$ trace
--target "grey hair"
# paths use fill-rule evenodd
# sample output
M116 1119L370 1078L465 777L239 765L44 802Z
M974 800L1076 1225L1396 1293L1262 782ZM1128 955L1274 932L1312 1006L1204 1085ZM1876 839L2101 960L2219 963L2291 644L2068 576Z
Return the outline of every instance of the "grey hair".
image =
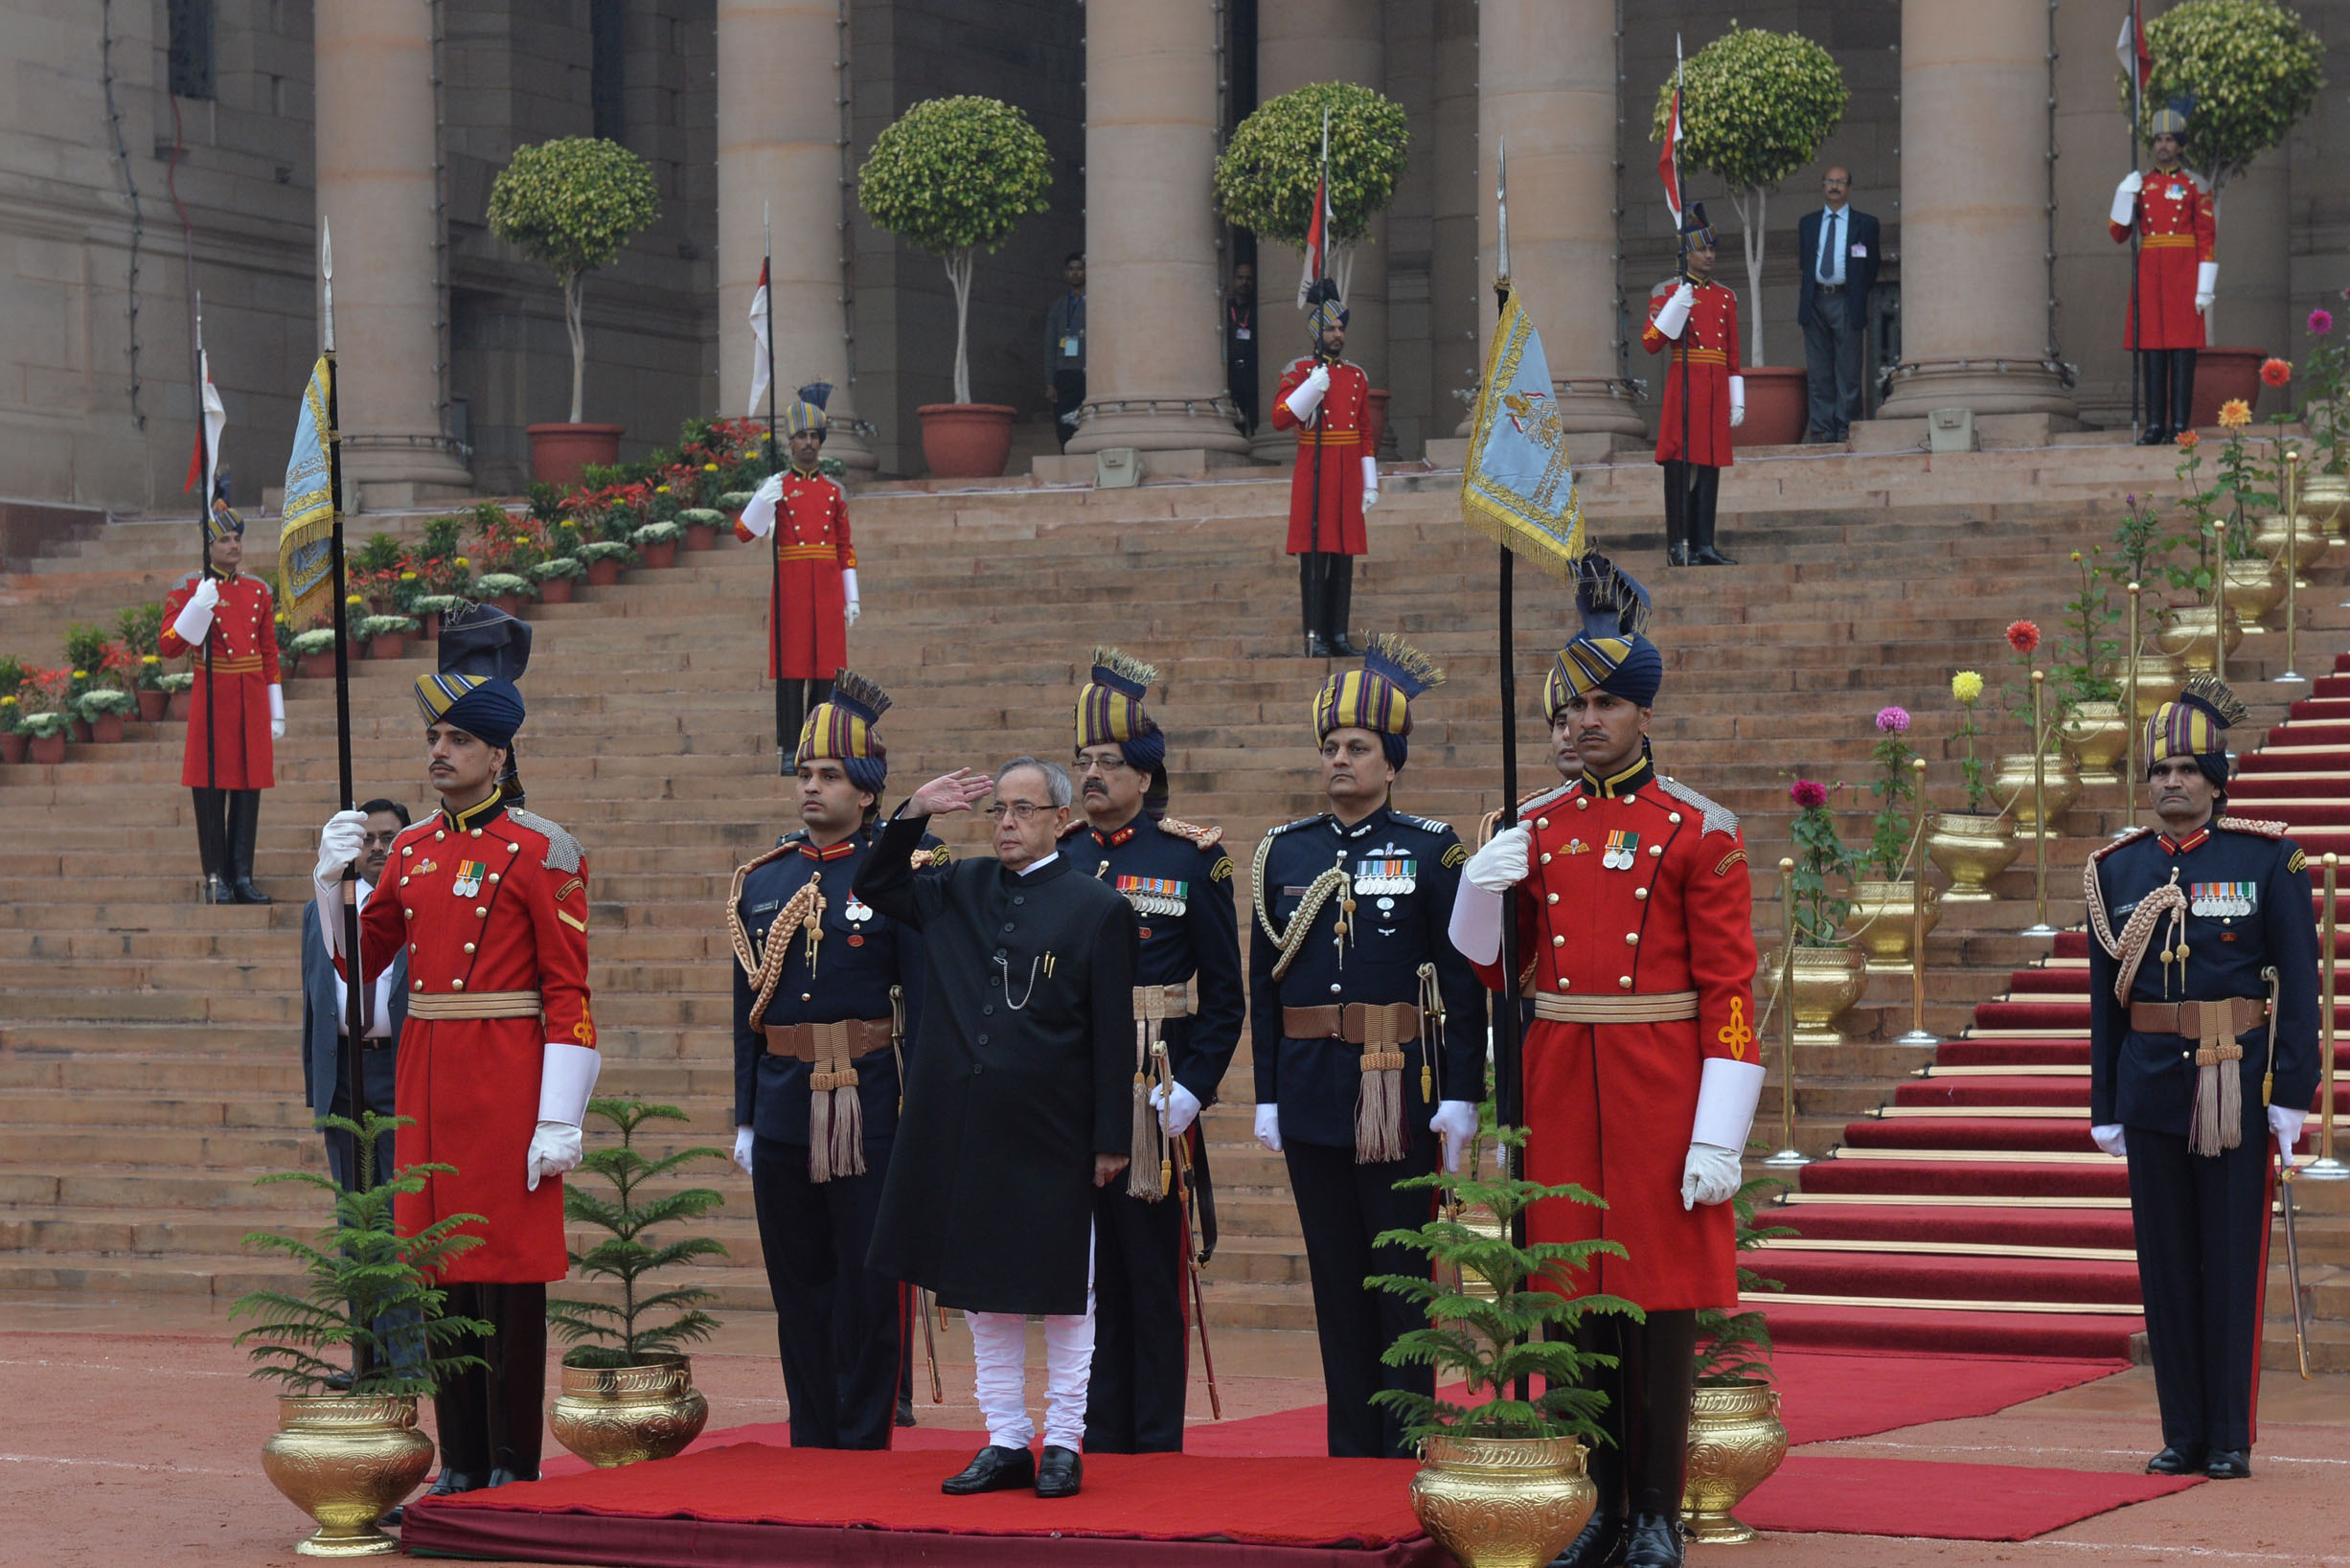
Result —
M1003 780L1014 772L1032 769L1038 771L1046 779L1049 803L1056 807L1064 807L1073 804L1074 790L1069 774L1058 764L1033 756L1020 756L1003 762L995 771L992 780L996 794L1001 795Z

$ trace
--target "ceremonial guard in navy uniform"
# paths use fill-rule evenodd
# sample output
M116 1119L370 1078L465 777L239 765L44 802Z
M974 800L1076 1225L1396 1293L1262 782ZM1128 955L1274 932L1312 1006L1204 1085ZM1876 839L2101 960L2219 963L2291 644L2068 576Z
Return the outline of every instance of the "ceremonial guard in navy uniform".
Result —
M1185 1196L1197 1202L1212 1245L1213 1212L1207 1201L1205 1146L1195 1123L1204 1105L1212 1103L1235 1049L1245 1008L1232 882L1235 867L1220 829L1167 818L1166 738L1142 704L1157 670L1114 649L1101 648L1076 704L1076 764L1087 824L1061 842L1080 869L1113 886L1136 911L1141 953L1134 989L1136 1134L1126 1181L1098 1189L1095 1204L1097 1337L1085 1424L1085 1448L1096 1452L1180 1452L1187 1381L1185 1304L1192 1231Z
M2249 1475L2274 1159L2289 1159L2318 1086L2316 940L2306 857L2278 824L2223 815L2229 766L2225 733L2245 712L2223 683L2203 673L2148 720L2147 775L2160 831L2143 827L2095 852L2085 873L2090 933L2091 1136L2102 1150L2128 1159L2134 1238L2164 1442L2149 1471L2229 1479Z
M1432 1368L1384 1366L1380 1357L1402 1333L1426 1324L1414 1305L1363 1285L1372 1273L1424 1273L1426 1261L1404 1249L1373 1245L1381 1231L1422 1226L1433 1214L1431 1193L1393 1184L1435 1170L1440 1155L1451 1170L1476 1130L1475 1103L1485 1095L1484 1011L1476 975L1446 936L1466 849L1447 823L1395 811L1389 791L1407 756L1411 700L1443 678L1417 650L1385 633L1374 639L1361 668L1333 676L1312 705L1328 811L1277 828L1258 848L1252 868L1251 1024L1259 1143L1285 1157L1306 1243L1327 1397L1328 1448L1333 1457L1407 1457L1398 1416L1370 1402L1382 1387L1433 1393Z
M889 1443L906 1319L897 1284L865 1263L899 1116L901 1053L919 1009L920 936L858 899L854 887L873 852L872 819L886 778L886 749L874 728L890 700L871 680L843 670L804 723L795 757L802 828L737 873L727 913L735 958L735 1159L751 1177L762 1247L774 1302L793 1447L881 1449ZM924 864L945 852L924 840Z

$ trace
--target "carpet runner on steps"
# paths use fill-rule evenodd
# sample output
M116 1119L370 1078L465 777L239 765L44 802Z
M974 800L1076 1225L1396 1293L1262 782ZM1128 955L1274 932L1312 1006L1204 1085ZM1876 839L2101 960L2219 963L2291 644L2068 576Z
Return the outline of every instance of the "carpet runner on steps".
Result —
M2013 973L2005 995L1979 1004L1967 1034L1937 1048L1935 1058L1871 1117L1849 1124L1837 1149L1801 1170L1797 1190L1763 1217L1798 1233L1766 1244L1753 1266L1787 1288L1748 1298L1767 1311L1780 1343L1804 1349L1966 1349L2033 1356L2123 1355L2143 1325L2125 1166L2096 1150L2088 1136L2088 937L2078 929L2058 936L2046 960ZM2256 751L2241 757L2228 809L2242 816L2282 821L2313 859L2329 851L2350 854L2350 655L2343 655ZM2350 995L2338 999L2337 1030L2350 1039ZM2337 1086L2337 1112L2350 1113L2350 1092Z

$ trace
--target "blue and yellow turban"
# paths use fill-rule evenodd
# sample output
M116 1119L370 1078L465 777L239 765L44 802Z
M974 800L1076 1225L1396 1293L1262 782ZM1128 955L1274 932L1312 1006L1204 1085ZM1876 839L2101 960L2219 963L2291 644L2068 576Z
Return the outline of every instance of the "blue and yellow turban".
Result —
M787 437L813 432L822 438L830 427L826 410L832 389L831 384L819 381L799 388L795 399L783 409L783 424Z
M502 677L462 673L435 673L417 677L415 698L427 725L444 724L463 731L491 746L508 750L527 713L520 693L512 681Z
M2155 112L2149 123L2149 135L2170 134L2183 142L2187 134L2192 100L2179 99L2171 101L2165 107Z
M206 535L209 542L217 543L229 537L243 537L246 525L240 515L223 499L216 499L206 520Z
M1411 721L1408 700L1444 682L1444 672L1398 635L1382 633L1372 638L1361 670L1334 675L1314 697L1312 713L1317 743L1340 728L1361 728L1380 736L1387 761L1399 770L1406 763Z
M2228 688L2212 673L2199 673L2188 679L2179 698L2159 705L2148 720L2145 733L2146 767L2149 775L2156 764L2179 757L2192 758L2206 777L2224 792L2229 777L2229 757L2224 732L2247 716L2247 709Z
M1602 556L1592 552L1576 562L1577 599L1584 629L1556 655L1544 682L1544 709L1547 719L1555 724L1570 699L1595 690L1608 692L1642 707L1652 707L1661 684L1662 659L1659 650L1642 633L1650 614L1650 596L1644 586Z
M794 767L820 759L838 761L856 789L878 797L887 780L886 747L874 729L892 702L887 693L869 678L842 669L836 672L831 694L813 708L805 720L794 759Z
M1344 329L1351 319L1351 313L1335 295L1313 304L1309 316L1310 329L1316 338L1332 325Z
M1168 792L1165 764L1166 743L1162 730L1143 706L1150 685L1159 679L1156 668L1111 648L1095 648L1088 681L1082 688L1075 708L1075 743L1078 750L1115 742L1127 763L1151 779L1145 793L1145 810L1154 818L1163 811Z

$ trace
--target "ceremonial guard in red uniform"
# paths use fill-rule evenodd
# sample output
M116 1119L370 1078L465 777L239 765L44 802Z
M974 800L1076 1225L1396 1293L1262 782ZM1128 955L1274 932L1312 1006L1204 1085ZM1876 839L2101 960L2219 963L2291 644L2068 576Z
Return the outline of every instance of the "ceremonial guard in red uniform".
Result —
M417 679L431 776L443 807L401 833L361 919L362 974L373 975L405 948L410 974L396 1088L399 1166L436 1162L455 1167L395 1203L398 1228L411 1234L457 1214L481 1215L480 1245L457 1254L445 1273L447 1315L488 1320L493 1333L446 1341L446 1354L480 1354L489 1365L456 1375L434 1393L443 1468L433 1492L444 1494L538 1477L545 1366L546 1284L568 1271L560 1174L581 1163L582 1117L600 1066L587 983L588 888L582 849L560 826L523 809L518 779L510 772L513 739L525 712L512 678L528 659L527 626L487 607L442 630L441 672ZM344 867L358 857L364 814L345 810L328 821L315 874L322 922L344 971L340 894Z
M2146 773L2160 831L2142 827L2094 852L2084 873L2090 943L2090 1137L2104 1152L2127 1159L2135 1248L2163 1441L2148 1471L2235 1479L2250 1475L2271 1207L2279 1161L2290 1160L2320 1081L2318 944L2306 855L2276 823L2225 816L2229 767L2225 729L2246 716L2240 701L2211 674L2199 674L2150 717L2145 734Z
M845 491L835 480L818 470L818 462L826 434L829 383L805 385L783 415L790 464L788 471L771 476L757 490L736 525L737 537L746 543L775 534L776 579L766 640L768 678L786 681L782 734L797 733L810 705L826 700L833 672L847 663L846 629L859 619L860 607Z
M1341 358L1349 314L1327 283L1328 296L1314 301L1309 318L1315 344L1312 353L1291 363L1280 380L1270 420L1275 430L1298 432L1286 551L1299 558L1302 618L1308 654L1351 656L1358 651L1348 638L1354 557L1368 553L1363 512L1379 499L1376 454L1366 445L1370 388L1364 371Z
M267 904L271 900L251 881L260 791L274 785L274 739L284 735L285 721L273 599L264 581L240 574L244 523L223 498L216 498L208 523L211 572L187 578L167 595L158 650L167 657L192 655L195 670L181 782L192 790L206 903Z
M2206 343L2205 318L2217 286L2215 199L2179 163L2189 129L2185 108L2176 103L2156 112L2151 125L2154 169L2129 174L2117 185L2110 216L2109 232L2115 243L2126 243L2134 231L2139 237L2136 273L2125 318L2125 348L2135 351L2147 399L2147 424L2138 443L2158 445L2190 426L2197 351Z
M1113 648L1097 648L1075 711L1076 768L1086 824L1061 842L1079 869L1114 887L1136 911L1141 943L1134 996L1135 1142L1126 1178L1097 1189L1095 1208L1097 1337L1085 1422L1085 1448L1095 1452L1180 1452L1187 1383L1187 1291L1193 1233L1186 1199L1196 1205L1207 1247L1213 1245L1213 1211L1206 1187L1206 1146L1195 1123L1204 1105L1215 1102L1246 1010L1231 883L1235 868L1220 829L1167 818L1166 738L1143 705L1156 670Z
M1533 998L1535 1015L1523 1050L1527 1176L1537 1183L1582 1185L1606 1207L1557 1200L1535 1206L1527 1229L1533 1242L1619 1241L1628 1256L1596 1258L1573 1293L1623 1296L1645 1309L1645 1323L1609 1315L1585 1320L1586 1348L1619 1358L1605 1379L1608 1442L1593 1448L1591 1472L1601 1494L1591 1523L1560 1561L1573 1568L1677 1566L1697 1310L1737 1304L1733 1197L1741 1183L1741 1157L1765 1075L1756 1042L1749 875L1736 817L1692 788L1656 774L1645 737L1663 665L1656 648L1631 626L1637 600L1616 596L1623 609L1594 607L1586 592L1586 628L1556 656L1544 692L1556 762L1566 782L1523 803L1519 824L1495 835L1465 868L1450 928L1489 988ZM1505 895L1512 895L1521 975L1507 987L1498 961Z
M1655 460L1664 469L1668 560L1673 565L1736 564L1717 548L1715 530L1720 470L1734 463L1730 431L1745 418L1745 387L1739 360L1739 313L1735 293L1713 280L1715 239L1700 203L1691 202L1684 211L1680 242L1680 271L1653 291L1641 344L1652 355L1670 349Z

